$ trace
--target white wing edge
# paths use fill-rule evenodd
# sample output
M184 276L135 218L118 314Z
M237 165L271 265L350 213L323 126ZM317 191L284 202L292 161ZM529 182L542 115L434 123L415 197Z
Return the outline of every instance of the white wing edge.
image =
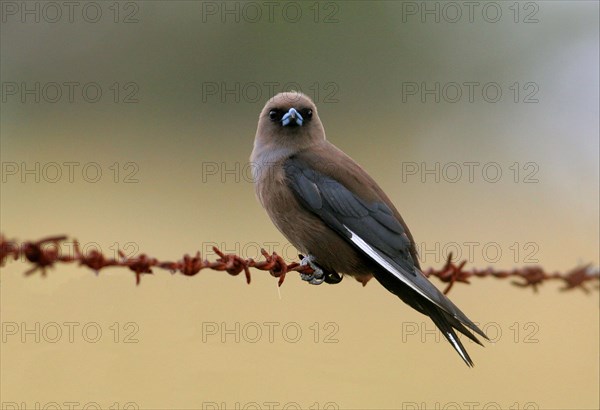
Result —
M437 306L439 304L426 294L394 267L383 257L360 237L347 227L348 226L343 225L351 234L350 240L354 243L380 265L411 288Z

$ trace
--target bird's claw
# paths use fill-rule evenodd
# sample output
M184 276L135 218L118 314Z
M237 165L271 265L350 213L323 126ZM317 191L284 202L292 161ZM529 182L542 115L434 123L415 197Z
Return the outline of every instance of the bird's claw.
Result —
M343 277L341 275L334 271L330 272L327 272L324 279L326 283L331 284L335 284L340 283Z
M307 256L302 258L300 265L303 266L309 265L312 268L314 272L310 274L302 273L300 275L301 279L313 285L318 285L322 284L325 280L325 274L322 268L321 268L314 262L314 258L311 254Z

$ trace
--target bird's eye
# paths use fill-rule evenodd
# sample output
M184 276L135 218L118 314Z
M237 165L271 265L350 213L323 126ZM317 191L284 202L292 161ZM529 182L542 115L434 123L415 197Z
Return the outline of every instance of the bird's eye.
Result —
M313 114L313 111L310 109L306 109L304 115L305 113L305 118L307 119L311 119Z
M281 120L282 116L280 111L278 110L271 110L269 113L269 118L273 121L277 121Z

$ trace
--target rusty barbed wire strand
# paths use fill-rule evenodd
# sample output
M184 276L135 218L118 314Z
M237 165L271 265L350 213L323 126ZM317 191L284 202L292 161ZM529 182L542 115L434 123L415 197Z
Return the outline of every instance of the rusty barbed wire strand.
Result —
M76 263L80 266L85 266L98 274L103 269L110 267L126 267L135 274L137 285L141 282L142 274L153 274L153 268L168 270L173 274L178 273L188 276L194 276L204 269L226 272L234 277L244 272L247 284L251 282L250 268L268 272L278 279L278 286L282 285L288 272L309 273L314 271L308 266L302 266L296 262L288 263L274 251L271 255L262 248L263 261L258 261L251 258L245 259L237 255L224 253L214 246L213 250L220 257L212 262L202 258L199 251L193 256L186 254L177 262L162 261L144 254L129 258L122 251L118 250L119 259L107 258L97 250L91 250L85 255L81 253L78 242L73 239L74 251L72 256L61 255L60 245L69 238L65 235L52 236L35 241L26 241L20 245L15 241L10 241L0 234L0 266L4 266L6 261L24 259L33 266L24 272L27 277L38 271L45 277L48 268L52 268L59 263ZM447 285L443 293L448 293L456 283L470 284L471 277L494 277L499 279L516 278L511 284L520 287L531 287L535 293L541 283L553 280L562 281L564 285L561 290L579 289L589 294L588 282L599 282L600 272L590 264L577 267L564 274L558 272L548 273L538 266L516 268L511 270L496 270L492 268L465 270L466 260L456 264L452 262L452 254L450 254L444 266L440 269L430 268L424 271L425 276L435 276ZM593 288L600 289L597 283Z

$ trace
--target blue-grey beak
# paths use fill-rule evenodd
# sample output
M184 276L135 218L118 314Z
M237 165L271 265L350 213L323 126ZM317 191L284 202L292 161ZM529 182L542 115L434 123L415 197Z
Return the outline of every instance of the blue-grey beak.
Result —
M287 126L290 124L295 125L302 126L303 122L303 118L298 111L294 108L290 108L290 109L282 118L282 124L283 126Z

